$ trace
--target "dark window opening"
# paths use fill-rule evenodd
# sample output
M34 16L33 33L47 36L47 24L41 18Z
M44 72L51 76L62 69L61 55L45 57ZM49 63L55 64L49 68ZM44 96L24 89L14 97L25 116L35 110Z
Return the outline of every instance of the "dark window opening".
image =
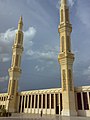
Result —
M19 108L19 114L21 109L21 104L22 96L20 96Z
M28 96L26 95L25 107L26 109L27 107L27 100Z
M45 108L45 94L43 94L43 108Z
M49 94L47 94L47 110L50 106L49 102L50 98Z
M85 92L84 91L83 96L84 108L84 110L89 110L88 100L87 97L87 93Z
M63 106L62 105L62 94L60 94L60 110L62 111Z
M41 108L41 95L39 95L39 108Z
M61 22L63 22L63 10L61 10Z
M51 94L51 108L54 108L54 94Z
M34 95L32 95L32 108L34 108Z
M77 93L77 98L78 110L82 110L82 104L81 93Z
M31 99L31 95L29 95L29 99L28 108L30 108Z
M37 108L38 99L38 95L36 95L36 97L35 108Z

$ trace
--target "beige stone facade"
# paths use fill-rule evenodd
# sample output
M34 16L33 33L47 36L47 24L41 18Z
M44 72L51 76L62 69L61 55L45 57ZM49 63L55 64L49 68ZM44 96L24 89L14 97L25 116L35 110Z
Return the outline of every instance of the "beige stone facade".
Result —
M60 34L60 54L58 56L58 60L60 64L61 68L61 72L62 86L62 94L63 104L62 115L65 116L73 116L77 115L77 113L75 107L75 100L74 91L73 76L73 69L74 55L71 50L71 38L72 26L70 22L69 15L69 8L67 4L67 1L65 0L61 0L60 15L60 24L58 30Z
M12 50L12 61L11 68L9 69L9 73L10 79L9 77L8 91L9 92L0 94L0 105L10 112L25 113L40 114L42 110L43 114L46 114L54 115L56 114L64 116L77 116L75 115L84 116L90 116L90 86L84 86L75 88L73 83L73 70L74 54L72 53L71 46L71 38L72 26L70 22L69 12L69 8L67 4L67 0L61 0L60 13L60 23L58 29L58 30L60 34L60 52L58 56L58 60L60 64L61 68L61 76L62 88L56 88L41 90L36 90L28 91L18 92L18 81L20 77L21 71L20 64L21 66L21 60L23 49L23 31L22 33L23 23L22 18L21 16L18 24L18 28L14 42L14 44Z
M17 106L16 112L21 113L27 113L36 114L40 114L40 113L42 109L43 114L57 115L55 114L61 115L62 113L63 104L62 103L63 99L62 101L62 89L60 88L55 88L53 89L37 90L27 91L23 91L17 94L17 101L16 108ZM75 106L77 113L78 116L90 116L90 86L81 86L83 87L79 87L75 88L74 92L75 98ZM7 104L7 102L8 94L6 93L2 93L4 94L0 94L0 105L5 108Z

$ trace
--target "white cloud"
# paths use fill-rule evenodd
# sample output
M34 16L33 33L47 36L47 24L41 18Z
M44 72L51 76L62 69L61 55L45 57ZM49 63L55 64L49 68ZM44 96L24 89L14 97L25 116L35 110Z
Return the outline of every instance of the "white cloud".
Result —
M42 71L46 68L42 66L40 67L38 64L37 66L36 64L35 69L37 72Z
M10 60L11 58L12 48L13 42L15 38L15 34L17 30L13 29L15 28L11 28L9 29L4 33L0 33L0 61L2 62L6 62ZM33 41L32 40L36 34L36 32L35 28L31 27L29 27L29 29L25 31L24 32L24 48L28 48L33 45Z
M72 6L74 5L75 1L76 0L68 0L69 6L73 7Z
M51 49L48 45L44 47L42 51L36 51L38 50L34 51L30 49L26 52L26 55L28 55L29 59L37 59L43 61L53 61L57 60L57 58L59 51L59 47L55 46L57 47L52 47Z
M29 29L28 30L24 32L24 42L29 41L31 41L34 37L36 34L36 29L33 27L29 27Z
M6 76L2 76L4 77L0 77L0 82L4 82L9 80L7 79L10 77Z

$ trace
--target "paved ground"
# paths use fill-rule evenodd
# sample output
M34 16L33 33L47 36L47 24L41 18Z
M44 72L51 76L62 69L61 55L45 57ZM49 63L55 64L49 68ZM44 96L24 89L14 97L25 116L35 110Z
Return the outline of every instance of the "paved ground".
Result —
M2 117L1 116L0 120L90 120L90 117L67 117L55 116L51 115L53 116L47 115L43 115L41 118L40 115L36 115L26 114L15 114L11 117L6 118Z

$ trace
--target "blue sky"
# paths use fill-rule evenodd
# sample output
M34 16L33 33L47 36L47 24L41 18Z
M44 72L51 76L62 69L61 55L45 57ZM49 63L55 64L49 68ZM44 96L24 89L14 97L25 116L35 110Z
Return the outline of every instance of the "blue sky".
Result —
M8 75L8 69L11 65L11 61L12 47L19 18L22 14L23 18L23 21L24 25L23 29L24 33L24 52L22 58L22 64L21 66L22 70L22 74L19 83L19 91L23 90L40 89L50 88L55 87L53 88L59 87L61 86L60 71L60 67L57 58L59 53L59 49L60 43L58 29L59 21L59 13L60 1L58 0L0 0L0 67L0 90L1 92L5 92L7 91L8 81L9 80ZM90 0L67 0L69 1L71 22L73 27L73 30L71 35L72 39L72 51L73 51L75 55L74 70L73 69L74 75L73 73L74 82L75 86L88 85L90 85L90 13Z

